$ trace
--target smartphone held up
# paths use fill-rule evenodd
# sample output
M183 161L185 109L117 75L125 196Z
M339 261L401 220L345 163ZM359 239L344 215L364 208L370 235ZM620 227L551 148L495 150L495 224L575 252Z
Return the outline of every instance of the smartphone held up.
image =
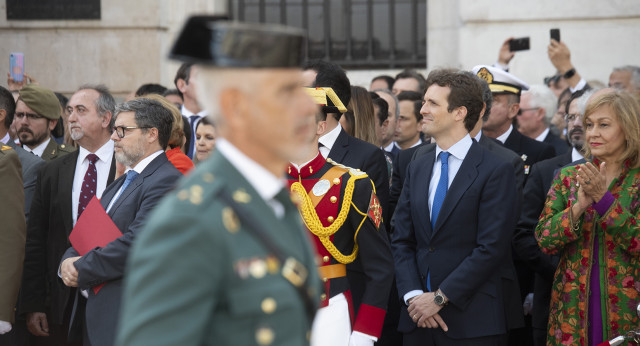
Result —
M12 79L16 82L22 82L24 78L24 54L19 52L12 52L10 55L10 74Z

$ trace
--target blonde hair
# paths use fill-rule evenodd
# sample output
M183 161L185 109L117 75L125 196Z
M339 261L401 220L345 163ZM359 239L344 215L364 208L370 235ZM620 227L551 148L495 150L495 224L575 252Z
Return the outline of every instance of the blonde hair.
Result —
M352 113L354 118L353 131L353 135L357 138L375 145L376 141L375 125L376 121L373 105L373 102L369 93L366 89L358 86L351 86L351 99L347 107L347 111Z
M174 104L169 101L163 96L156 94L148 94L141 96L135 98L145 98L155 100L157 101L172 114L173 118L173 122L171 130L171 134L169 138L168 144L171 149L182 146L183 141L185 137L184 133L182 115L180 111Z
M637 157L640 153L640 104L632 95L625 91L616 90L605 94L598 95L588 102L583 121L583 125L586 130L586 122L593 113L603 107L609 107L613 113L622 130L625 137L626 149L622 152L621 161L623 162L629 160L631 168L636 168L640 166L640 162ZM589 147L586 142L584 146L585 157L589 157L592 155Z

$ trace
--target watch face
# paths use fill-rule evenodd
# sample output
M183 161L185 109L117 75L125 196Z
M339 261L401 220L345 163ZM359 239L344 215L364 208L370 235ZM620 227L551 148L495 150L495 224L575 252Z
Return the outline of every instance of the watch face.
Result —
M440 295L435 295L434 300L434 302L438 305L443 305L444 303L444 298Z

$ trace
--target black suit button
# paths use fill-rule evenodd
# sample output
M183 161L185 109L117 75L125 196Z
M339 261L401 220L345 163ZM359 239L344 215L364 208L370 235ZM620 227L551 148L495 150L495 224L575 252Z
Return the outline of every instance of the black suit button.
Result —
M435 250L435 248L433 247L429 247L428 251L430 252L434 252Z

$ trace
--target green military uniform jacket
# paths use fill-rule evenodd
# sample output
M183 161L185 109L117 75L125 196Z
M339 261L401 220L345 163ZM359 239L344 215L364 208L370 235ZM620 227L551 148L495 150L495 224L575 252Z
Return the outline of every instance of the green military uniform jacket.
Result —
M65 144L58 144L52 136L51 139L45 149L41 157L44 161L50 161L54 159L75 151L77 149L72 146Z
M283 266L261 241L248 229L249 225L220 197L223 190L263 228L267 237L289 257L293 257L305 267L309 275L304 292L313 297L314 311L318 304L321 287L308 238L304 232L297 210L288 200L285 204L286 214L281 220L236 169L221 153L215 152L209 160L200 164L178 187L175 191L162 201L149 219L149 223L136 241L128 266L117 345L261 345L298 346L308 344L311 321L306 314L303 300L294 287L281 273Z
M24 193L22 179L21 165L17 153L9 147L0 144L0 220L3 224L0 228L0 320L14 323L14 310L20 285L23 265L26 233L26 225L24 211Z

